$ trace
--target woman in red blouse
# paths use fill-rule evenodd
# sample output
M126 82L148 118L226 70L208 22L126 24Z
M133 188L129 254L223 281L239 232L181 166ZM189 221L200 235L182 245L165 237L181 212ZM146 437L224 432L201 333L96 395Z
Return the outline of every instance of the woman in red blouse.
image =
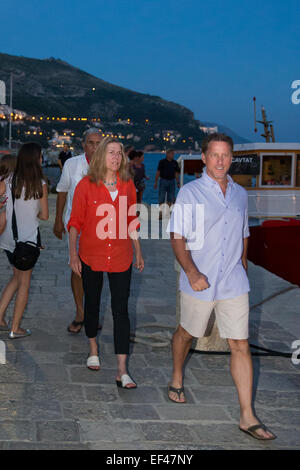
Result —
M70 241L70 266L75 273L82 277L85 299L85 309L84 324L86 333L90 343L90 352L87 362L87 367L93 370L100 370L100 364L97 343L97 332L101 293L103 282L103 272L108 273L111 296L111 304L114 326L114 342L118 365L116 380L117 385L123 388L136 388L136 383L128 376L126 362L129 353L130 327L128 312L128 303L134 247L136 260L134 266L142 271L144 267L144 262L136 230L139 224L136 214L136 190L133 182L128 172L128 167L122 144L113 138L106 138L101 142L93 156L88 173L78 184L74 194L72 211L68 226ZM77 254L76 243L79 235L79 249Z

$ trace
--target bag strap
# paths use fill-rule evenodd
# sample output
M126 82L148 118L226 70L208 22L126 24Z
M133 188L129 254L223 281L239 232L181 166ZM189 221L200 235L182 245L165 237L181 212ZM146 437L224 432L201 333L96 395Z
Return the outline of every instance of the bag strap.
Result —
M14 205L15 199L14 191L15 181L15 175L13 175L11 187L12 200L13 204L12 221L12 227L13 237L15 241L15 242L17 245L18 237L17 221L16 217ZM37 229L37 242L36 244L39 249L41 246L41 239L39 227ZM35 242L30 242L33 243Z
M18 237L18 233L16 217L14 206L15 199L14 192L15 175L13 175L11 187L11 192L13 205L12 220L12 227L13 237L15 241L15 243L17 243Z

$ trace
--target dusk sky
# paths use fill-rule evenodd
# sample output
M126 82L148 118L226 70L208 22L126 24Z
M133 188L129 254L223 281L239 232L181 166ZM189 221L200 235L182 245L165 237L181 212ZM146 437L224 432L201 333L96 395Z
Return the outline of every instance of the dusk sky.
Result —
M76 0L42 2L38 0L17 1L2 0L0 4L1 18L1 33L0 52L41 59L52 57L59 58L103 80L140 92L159 96L186 106L194 112L196 119L218 123L228 127L238 134L252 141L261 141L262 126L258 125L259 133L254 134L253 95L257 97L257 108L261 119L260 106L265 105L268 118L274 121L275 136L277 141L300 141L300 105L292 104L292 82L300 79L300 26L299 3L295 0L278 1L270 0L208 0L204 2L197 0L178 1L174 0L91 0L87 2Z

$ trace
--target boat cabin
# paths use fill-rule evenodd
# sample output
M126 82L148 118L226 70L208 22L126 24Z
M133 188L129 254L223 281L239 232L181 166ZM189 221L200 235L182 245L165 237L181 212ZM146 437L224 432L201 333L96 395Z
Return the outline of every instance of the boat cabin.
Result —
M233 159L229 173L235 181L242 186L248 191L249 201L249 216L261 218L272 217L300 217L300 143L279 143L256 143L238 144L234 146ZM181 155L177 160L180 166L181 174L181 186L183 183L183 178L184 174L195 174L196 177L201 175L204 165L202 161L201 155Z

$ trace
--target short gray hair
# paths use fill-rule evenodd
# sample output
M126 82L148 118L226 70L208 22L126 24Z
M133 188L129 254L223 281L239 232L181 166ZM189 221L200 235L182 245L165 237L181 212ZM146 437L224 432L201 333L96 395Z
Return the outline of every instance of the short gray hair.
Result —
M86 130L83 134L82 141L85 142L88 136L92 134L99 134L100 131L101 133L103 132L98 130L100 129L94 128L90 128Z

